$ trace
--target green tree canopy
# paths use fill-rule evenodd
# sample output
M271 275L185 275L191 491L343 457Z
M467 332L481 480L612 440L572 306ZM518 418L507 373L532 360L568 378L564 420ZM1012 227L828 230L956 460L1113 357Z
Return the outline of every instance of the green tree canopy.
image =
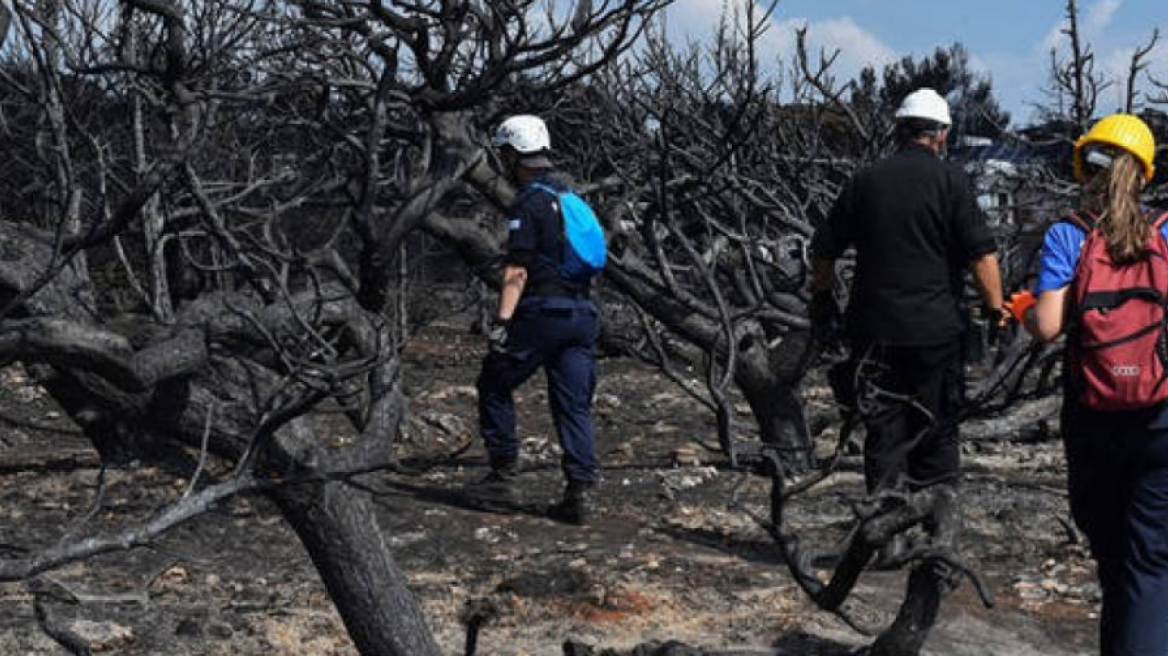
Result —
M965 136L995 136L1010 123L1010 115L999 104L993 93L992 78L972 70L968 51L961 43L955 43L945 48L939 47L929 56L919 59L907 56L892 64L886 65L879 74L873 66L865 67L857 78L852 97L853 103L886 111L890 115L907 94L920 87L931 87L948 99L954 122L953 135L958 139Z

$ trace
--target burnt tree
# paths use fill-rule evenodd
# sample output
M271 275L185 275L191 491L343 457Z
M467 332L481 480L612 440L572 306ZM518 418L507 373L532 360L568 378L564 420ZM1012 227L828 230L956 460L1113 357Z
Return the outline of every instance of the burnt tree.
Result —
M877 636L874 654L904 656L919 653L944 596L962 576L972 578L990 602L987 590L955 549L960 526L955 490L944 486L917 493L898 491L874 497L857 509L857 526L837 557L839 565L823 580L812 564L822 555L792 532L786 520L791 504L830 476L840 462L853 416L843 430L834 454L816 458L800 389L817 356L806 317L809 238L852 171L889 150L887 109L854 101L855 85L838 86L830 73L834 55L825 52L817 62L803 49L785 86L763 74L756 51L773 6L751 5L741 13L726 15L709 45L679 48L652 30L639 52L551 96L531 95L541 113L549 117L558 155L581 189L600 209L610 235L611 259L603 279L604 290L632 316L620 337L634 342L630 350L653 362L717 416L718 444L731 463L771 478L770 514L759 519L775 538L794 579L821 608L838 614L858 629ZM925 524L933 528L933 538L908 554L901 564L912 567L909 593L895 621L886 626L862 620L849 595L877 549L897 534ZM1008 354L999 370L978 394L981 412L1026 394L1048 393L1050 383L1023 385L1041 355L1023 344ZM476 262L489 259L493 249L464 222L437 216L426 224ZM505 197L472 176L468 179L495 203ZM745 401L750 413L738 412L735 401Z
M398 337L385 315L388 273L402 240L442 207L471 172L485 181L492 175L472 130L477 112L492 112L497 91L518 76L537 88L550 88L586 76L628 48L662 2L576 3L562 16L537 3L419 2L369 3L257 0L46 0L15 5L9 37L19 55L0 74L0 92L31 120L3 137L10 149L0 241L0 342L7 361L21 360L81 428L109 467L137 461L173 466L191 481L183 497L148 519L111 534L93 531L0 562L0 580L23 580L84 557L140 546L234 494L261 494L272 500L301 539L361 654L438 654L438 648L389 550L360 477L395 466L392 447L403 411ZM342 407L353 429L347 439L323 439L307 415L325 401ZM204 471L213 458L232 474L211 481Z

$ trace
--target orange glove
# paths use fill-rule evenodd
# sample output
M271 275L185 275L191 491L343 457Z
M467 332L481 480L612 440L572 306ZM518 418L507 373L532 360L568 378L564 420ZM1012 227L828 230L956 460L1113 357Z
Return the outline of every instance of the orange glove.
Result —
M1020 323L1024 324L1027 311L1034 307L1037 303L1037 299L1033 293L1027 289L1013 294L1008 301L1003 304L1004 308Z

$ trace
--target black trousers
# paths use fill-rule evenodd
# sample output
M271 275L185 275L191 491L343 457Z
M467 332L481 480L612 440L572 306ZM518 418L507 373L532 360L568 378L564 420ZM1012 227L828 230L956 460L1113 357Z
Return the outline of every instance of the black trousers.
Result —
M927 346L901 346L873 343L858 348L857 392L861 414L867 430L864 448L865 481L869 492L895 486L905 477L911 490L939 483L956 483L959 477L960 453L957 423L946 420L957 413L964 401L963 342L959 337L950 342ZM931 428L937 421L939 428Z

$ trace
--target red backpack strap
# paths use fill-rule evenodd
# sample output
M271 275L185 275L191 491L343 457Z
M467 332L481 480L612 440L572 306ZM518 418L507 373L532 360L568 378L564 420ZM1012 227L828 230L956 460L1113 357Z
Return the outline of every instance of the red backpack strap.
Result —
M1085 233L1090 234L1095 228L1094 222L1092 222L1076 214L1072 213L1062 219L1062 220L1072 224L1084 231ZM1165 218L1168 219L1168 213L1166 213Z
M1152 227L1156 230L1160 230L1168 221L1168 211L1162 213L1151 222Z

